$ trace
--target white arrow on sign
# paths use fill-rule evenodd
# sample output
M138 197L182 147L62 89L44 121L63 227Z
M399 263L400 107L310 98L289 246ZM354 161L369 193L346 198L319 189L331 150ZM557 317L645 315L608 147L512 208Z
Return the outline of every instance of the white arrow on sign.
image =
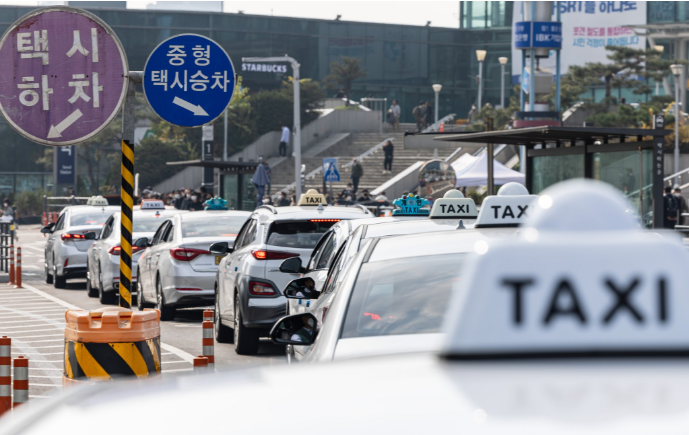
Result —
M56 138L61 137L61 133L69 127L76 121L83 116L82 112L78 109L77 109L61 122L56 126L51 125L47 138Z
M208 116L208 113L199 105L195 105L184 100L178 97L174 97L173 104L177 105L190 111L196 115L204 116Z

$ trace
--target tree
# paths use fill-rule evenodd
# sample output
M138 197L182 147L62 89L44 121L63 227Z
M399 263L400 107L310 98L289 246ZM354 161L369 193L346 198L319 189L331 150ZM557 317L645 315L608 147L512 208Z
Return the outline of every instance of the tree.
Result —
M345 105L349 105L349 101L351 93L352 86L355 81L366 77L367 73L362 66L362 60L357 58L342 56L340 62L336 61L330 63L331 74L324 79L324 84L329 88L335 88L336 86L340 86L345 89L346 101Z

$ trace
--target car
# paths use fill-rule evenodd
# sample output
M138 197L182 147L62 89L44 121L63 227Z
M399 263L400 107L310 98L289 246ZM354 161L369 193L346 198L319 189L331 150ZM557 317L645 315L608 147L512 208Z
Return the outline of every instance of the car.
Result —
M282 260L294 257L307 259L323 234L337 222L373 216L365 207L345 207L323 206L326 202L324 196L314 190L310 190L300 198L299 205L291 207L258 206L239 233L234 248L211 250L216 255L230 254L220 262L216 280L216 340L220 342L234 342L235 350L238 354L249 355L258 353L260 336L266 336L275 321L284 315L286 300L282 294L282 290L288 282L299 276L280 273L279 267Z
M421 215L419 219L386 222L384 218L363 220L353 222L357 227L341 245L332 262L332 266L326 273L325 284L316 284L315 289L320 291L314 299L287 296L287 315L311 312L321 321L337 294L337 290L347 274L344 270L352 263L352 259L370 240L395 236L441 232L452 232L471 235L474 231L459 231L476 228L508 228L507 233L516 233L514 227L524 220L526 212L510 217L510 213L505 213L505 218L496 221L493 216L494 207L506 206L518 210L517 205L526 211L529 205L537 196L529 194L523 186L516 183L509 183L501 187L496 196L485 198L483 211L477 216L476 207L472 199L466 198L458 191L450 191L442 198L435 201L428 217ZM309 346L293 346L289 344L286 347L288 362L301 361L309 350ZM281 270L293 270L300 265L298 258L284 260ZM289 284L295 295L300 291L303 295L304 280L300 279ZM308 273L302 278L309 278Z
M87 251L93 242L93 238L87 238L88 233L100 232L104 224L111 215L119 210L119 206L110 206L102 196L97 196L89 199L89 205L69 206L62 210L56 222L42 228L41 233L49 234L44 251L44 263L46 279L46 283L53 284L57 289L65 288L67 279L87 278Z
M145 249L137 263L136 274L138 278L138 308L142 310L154 306L161 311L161 320L174 320L177 308L206 306L214 304L215 293L214 284L218 265L224 254L216 255L208 251L212 244L220 244L226 247L233 245L239 231L251 213L244 211L207 210L175 214L164 221L153 236L150 243L146 237L137 239L134 245Z
M98 297L102 304L111 304L116 302L119 288L120 272L120 244L121 214L117 211L104 223L101 233L93 233L94 241L87 251L87 272L86 289L89 297ZM133 210L133 227L132 240L134 241L140 238L152 239L155 232L166 218L186 211L166 209L162 201L144 200L142 206ZM137 271L137 262L144 249L133 244L132 249L132 262L131 267L133 271ZM137 295L137 276L133 273L132 280L132 294Z
M104 383L64 395L50 406L20 409L0 423L8 433L40 434L72 423L76 415L86 427L94 427L110 417L114 408L147 409L158 418L134 412L128 420L112 420L106 429L115 434L134 425L139 431L190 432L199 425L196 415L204 413L206 428L217 429L226 424L228 408L233 411L232 429L241 432L261 431L303 435L304 425L284 424L298 414L308 418L309 427L325 427L329 433L344 434L361 432L411 434L425 433L506 434L682 434L687 424L687 403L689 330L689 294L684 288L689 279L689 254L676 235L659 236L639 229L638 221L626 212L635 208L617 190L600 182L571 180L544 189L518 238L489 240L467 255L461 283L449 301L448 315L441 328L445 336L439 352L362 358L348 361L292 367L262 366L246 370L214 374L190 380L175 378L158 383ZM301 411L303 400L293 397L313 392L316 384L319 400L329 407L322 411ZM271 408L269 419L256 403L271 397L282 405ZM175 405L181 401L189 405L182 415Z

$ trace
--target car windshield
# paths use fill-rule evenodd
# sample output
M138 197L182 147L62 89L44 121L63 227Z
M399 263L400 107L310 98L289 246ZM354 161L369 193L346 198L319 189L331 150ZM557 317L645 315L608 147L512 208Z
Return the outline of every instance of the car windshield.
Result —
M247 221L248 216L216 216L210 217L206 215L205 216L196 218L189 218L182 220L182 238L193 237L215 237L219 236L228 237L236 237L243 224Z
M155 232L158 228L165 220L167 216L160 215L156 217L153 213L151 216L140 216L134 215L133 226L133 232Z
M457 289L460 282L464 254L421 256L362 264L347 311L341 338L349 338L392 335L435 333L439 332L451 294Z
M108 218L114 213L114 210L109 210L102 208L95 208L95 206L93 211L72 212L69 225L76 226L103 225Z
M267 243L269 245L292 248L313 249L323 234L337 222L288 221L285 222L275 222L271 225Z

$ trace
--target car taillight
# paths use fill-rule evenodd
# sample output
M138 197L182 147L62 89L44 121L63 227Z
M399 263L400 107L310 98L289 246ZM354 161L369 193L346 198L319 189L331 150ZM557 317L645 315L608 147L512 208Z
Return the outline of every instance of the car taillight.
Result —
M298 257L300 254L279 251L261 250L252 250L251 253L254 258L258 260L282 260L294 257Z
M85 240L86 238L87 237L83 234L73 233L64 233L60 236L62 241L73 240Z
M274 295L276 294L274 290L270 284L259 282L249 282L249 290L252 295L258 295L263 296Z
M197 256L206 254L210 254L210 252L206 250L197 249L180 247L176 248L170 250L170 254L172 258L181 261L190 261L197 257Z
M107 252L111 255L115 255L119 256L121 252L121 245L117 245L112 247ZM137 246L132 246L132 254L136 253L141 250L143 249Z

